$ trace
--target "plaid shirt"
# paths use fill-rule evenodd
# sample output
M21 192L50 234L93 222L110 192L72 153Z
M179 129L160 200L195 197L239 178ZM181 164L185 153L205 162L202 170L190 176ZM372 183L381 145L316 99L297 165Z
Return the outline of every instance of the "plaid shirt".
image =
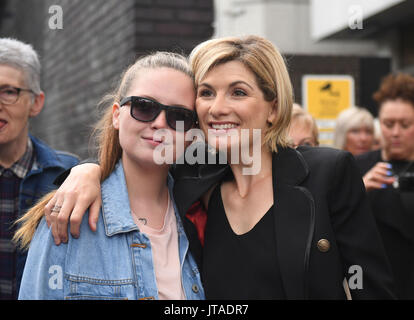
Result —
M17 294L16 285L16 247L11 241L16 228L12 226L13 222L19 217L19 192L21 182L33 165L34 159L33 145L30 139L28 139L28 145L26 151L22 157L9 168L3 168L0 164L0 300L9 300L16 299Z

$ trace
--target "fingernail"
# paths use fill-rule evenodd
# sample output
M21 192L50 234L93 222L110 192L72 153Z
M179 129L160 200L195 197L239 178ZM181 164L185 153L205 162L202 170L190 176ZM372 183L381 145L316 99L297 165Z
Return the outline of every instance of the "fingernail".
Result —
M388 169L392 169L392 164L388 163L387 162L387 167Z
M386 184L382 184L381 187L383 189L387 188L387 185Z
M392 175L392 171L388 170L387 172L387 176L391 176Z

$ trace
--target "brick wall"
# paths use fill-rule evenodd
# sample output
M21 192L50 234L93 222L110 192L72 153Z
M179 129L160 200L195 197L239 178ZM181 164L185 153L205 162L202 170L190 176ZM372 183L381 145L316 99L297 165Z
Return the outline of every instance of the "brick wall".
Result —
M100 99L111 87L114 81L125 67L134 59L134 1L130 0L83 1L79 0L48 0L46 6L59 4L63 10L63 29L49 30L48 15L44 25L43 64L43 87L46 93L46 100L45 107L40 116L33 122L32 131L54 147L76 153L83 157L88 156L88 138L92 127L97 118L97 105Z
M136 14L137 38L136 49L138 53L146 52L148 49L157 48L161 50L174 50L179 52L183 51L188 54L194 46L202 41L211 37L213 33L212 25L213 19L213 0L207 0L142 0L137 2Z
M32 45L41 56L43 52L43 36L42 25L45 13L43 1L29 0L22 1L4 0L0 0L0 37L8 37L17 38Z
M11 0L0 0L0 10L3 14L0 18L0 34L13 36L32 43L35 41L35 47L41 55L42 69L42 86L46 94L45 108L37 118L32 120L31 127L32 132L55 148L76 153L84 158L89 156L88 148L91 129L98 116L97 105L102 96L114 87L122 71L140 55L159 50L166 50L187 53L198 43L211 37L213 33L213 0L33 0L17 1ZM60 5L63 10L63 29L53 30L49 28L49 8L53 5Z

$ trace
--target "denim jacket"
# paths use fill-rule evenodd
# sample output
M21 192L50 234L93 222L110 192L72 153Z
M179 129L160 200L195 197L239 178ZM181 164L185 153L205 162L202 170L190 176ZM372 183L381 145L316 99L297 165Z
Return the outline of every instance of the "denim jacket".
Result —
M45 194L56 188L56 187L53 183L56 177L64 172L78 163L78 157L70 153L54 150L44 143L32 136L28 136L32 140L36 160L31 169L21 182L19 193L19 215L22 215ZM22 275L26 259L27 253L19 250L18 249L16 257L16 268L17 288L19 288Z
M68 244L54 245L52 234L43 219L40 223L31 244L24 272L18 299L102 299L115 300L158 299L158 293L149 238L140 232L131 215L125 178L122 163L119 162L114 171L102 184L102 206L96 232L91 231L88 224L87 213L82 221L79 240L69 237ZM189 243L173 200L177 223L183 289L187 299L204 299L204 292L197 266L188 249ZM170 175L167 180L171 198L173 199L172 193L173 181Z

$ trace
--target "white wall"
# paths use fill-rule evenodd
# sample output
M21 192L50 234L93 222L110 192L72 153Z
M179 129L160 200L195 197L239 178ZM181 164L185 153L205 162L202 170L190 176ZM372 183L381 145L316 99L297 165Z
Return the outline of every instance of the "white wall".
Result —
M313 38L311 34L311 23L312 17L311 8L311 1L303 0L215 0L216 19L215 24L215 33L214 37L218 37L234 35L255 34L268 38L279 48L282 53L301 54L380 56L387 57L391 55L391 50L386 41L379 42L374 39L366 40L328 40L320 41ZM329 17L331 8L329 6L324 9L325 15ZM319 0L329 2L346 1L348 0ZM359 0L353 0L355 3Z
M215 12L216 20L214 25L215 29L214 37L233 36L239 36L249 34L253 34L263 36L265 36L265 27L264 12L265 6L263 5L263 1L235 0L215 0Z
M299 54L356 55L379 55L388 56L389 52L380 48L375 40L329 40L319 41L312 38L311 33L310 23L311 18L310 13L310 5L305 3L300 4L290 3L286 1L282 2L275 1L267 2L266 17L267 37L273 40L280 48L284 52ZM326 11L326 15L331 14Z
M349 27L349 23L353 21L352 17L360 10L364 19L374 15L406 0L311 0L310 3L311 25L311 37L316 40L321 39L329 35Z

